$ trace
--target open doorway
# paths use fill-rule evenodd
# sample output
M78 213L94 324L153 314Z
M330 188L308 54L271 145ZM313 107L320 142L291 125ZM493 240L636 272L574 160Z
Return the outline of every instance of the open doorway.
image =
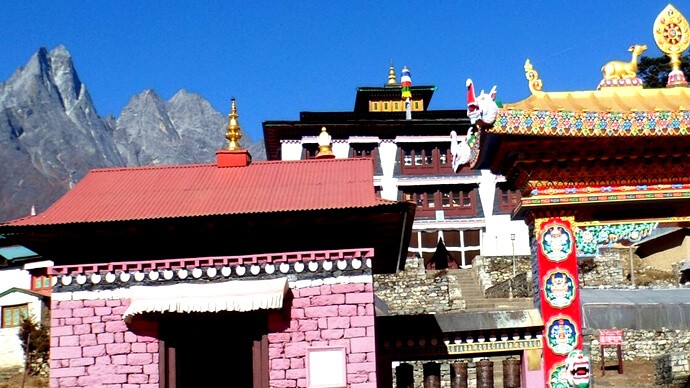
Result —
M162 314L160 321L160 336L161 340L160 359L160 369L161 387L168 388L209 387L229 387L268 388L268 346L266 333L267 318L265 312L219 312L213 313Z

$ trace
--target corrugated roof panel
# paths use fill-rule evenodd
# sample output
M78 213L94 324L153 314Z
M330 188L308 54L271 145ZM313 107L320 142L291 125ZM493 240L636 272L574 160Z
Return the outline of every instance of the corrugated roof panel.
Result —
M358 159L341 159L263 162L257 162L245 167L232 167L218 168L216 164L99 169L91 171L71 190L44 212L36 216L11 221L6 224L15 226L63 224L214 215L370 207L386 203L375 197L373 181L373 163L371 159L362 158Z

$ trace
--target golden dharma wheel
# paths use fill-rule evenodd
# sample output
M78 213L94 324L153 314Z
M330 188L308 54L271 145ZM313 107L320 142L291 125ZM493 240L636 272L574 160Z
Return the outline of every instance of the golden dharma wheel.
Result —
M676 8L669 4L657 17L653 27L654 37L657 45L661 51L670 56L674 54L678 55L687 49L690 43L690 28L687 20Z

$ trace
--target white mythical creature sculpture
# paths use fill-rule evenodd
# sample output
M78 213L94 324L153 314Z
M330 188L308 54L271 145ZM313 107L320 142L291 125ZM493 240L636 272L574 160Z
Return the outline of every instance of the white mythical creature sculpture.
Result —
M573 350L568 355L565 362L567 377L568 375L568 382L572 388L587 388L590 384L590 359L580 350Z
M455 131L451 131L450 135L451 137L451 144L450 149L452 156L452 165L453 171L457 172L470 161L471 153L470 140L474 140L472 129L472 127L470 127L466 136L459 137Z
M498 111L498 106L495 101L496 91L496 86L493 86L489 94L487 94L482 90L479 96L475 96L474 86L471 79L467 79L466 84L468 91L467 97L468 105L468 114L471 124L476 125L479 129L493 125L496 119ZM467 164L471 158L471 151L473 144L477 139L477 135L473 131L471 126L466 135L459 137L455 131L451 131L451 153L453 156L452 165L453 171L458 172L462 166Z
M480 128L491 126L495 122L498 111L498 106L495 101L496 91L496 86L492 87L491 91L487 94L482 90L478 97L475 95L474 86L471 79L467 79L466 84L468 91L467 100L468 98L468 116L470 119L471 123L476 125Z

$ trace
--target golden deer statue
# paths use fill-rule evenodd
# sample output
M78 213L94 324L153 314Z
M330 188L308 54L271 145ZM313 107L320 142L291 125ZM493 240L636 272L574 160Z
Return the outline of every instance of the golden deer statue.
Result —
M632 52L632 58L630 62L618 61L611 61L604 65L601 69L604 79L608 80L615 79L632 79L637 77L637 62L638 56L644 52L648 47L645 45L634 45L629 48L628 51Z

